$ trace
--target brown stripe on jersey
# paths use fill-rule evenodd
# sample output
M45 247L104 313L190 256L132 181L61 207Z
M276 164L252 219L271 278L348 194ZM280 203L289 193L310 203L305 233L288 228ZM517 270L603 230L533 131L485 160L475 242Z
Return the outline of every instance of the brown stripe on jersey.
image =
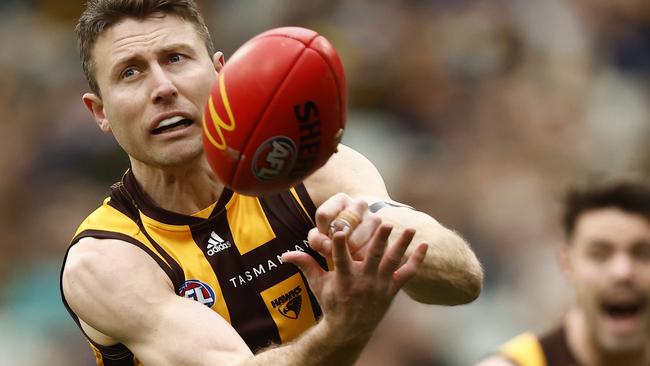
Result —
M246 271L248 270L251 277L258 272L259 266L254 270L251 266L251 259L258 259L251 253L269 246L265 245L242 256L237 250L225 215L220 215L210 220L214 223L210 228L202 224L200 228L192 227L192 235L196 244L200 247L215 273L221 289L230 317L230 322L251 350L255 351L274 343L280 343L280 337L274 323L270 317L256 287L249 283L241 286L238 281L239 276L247 276ZM211 256L207 254L207 244L212 230L226 242L232 243L230 248L219 251ZM238 279L234 283L230 280L234 278Z
M66 300L65 295L63 291L63 285L62 281L63 277L63 273L65 269L65 266L70 249L73 246L69 246L65 253L60 274L59 282L61 298L64 306L84 335L86 335L85 332L81 326L80 321L78 317L70 307ZM91 338L85 336L89 339Z
M548 365L559 366L576 366L578 365L568 346L564 327L561 326L549 333L539 338L540 344L544 352Z
M229 214L215 216L209 220L211 225L195 225L191 227L193 239L208 260L215 272L230 315L230 322L251 349L255 351L281 341L277 326L270 314L268 308L260 294L267 289L299 273L297 266L282 264L280 256L286 251L300 249L308 251L324 265L324 260L306 245L307 233L313 226L302 210L297 205L290 192L278 195L260 198L260 207L249 202L243 205L228 205ZM275 236L265 243L243 243L244 255L240 252L230 227L270 225ZM231 245L210 256L207 251L207 243L213 230L224 242L229 242ZM308 291L314 318L320 317L321 311L312 293ZM244 210L236 214L229 210ZM232 199L243 199L239 195Z
M314 258L324 270L328 270L327 260L310 247L307 242L307 235L313 226L309 218L304 216L304 211L300 208L293 210L285 208L296 207L297 203L291 194L287 193L282 194L268 197L261 201L263 209L266 213L272 226L278 237L283 237L285 231L291 232L299 238L302 237L302 242L299 246ZM313 305L314 315L317 320L321 317L322 311L312 291L308 287L308 295ZM295 268L303 278L304 283L307 283L307 278L293 265L289 266ZM303 224L296 227L295 222L300 222ZM288 250L298 250L294 244L294 248L288 248ZM308 202L314 207L309 198ZM293 216L287 215L289 211ZM300 184L304 191L304 185Z
M143 212L147 216L152 218L157 221L175 225L190 225L199 224L205 220L203 218L180 214L163 209L150 200L149 198L141 189L130 169L123 177L123 184L127 192L134 202L137 208ZM224 188L213 210L211 216L223 210L225 205L230 199L233 193L230 189Z
M222 192L214 208L209 217L213 217L224 212L226 204L229 202L232 197L234 193L234 192L226 187L224 187Z
M180 265L154 240L150 236L143 224L140 216L140 212L138 204L125 185L120 183L113 184L111 198L108 203L112 207L123 213L133 220L138 226L142 232L156 250L164 259L169 265L173 271L173 275L171 278L175 288L178 288L184 281L183 271Z
M304 211L299 207L292 194L288 193L277 194L279 195L268 196L261 200L262 207L277 237L288 235L300 238L300 244L305 246L306 251L320 264L323 269L327 270L327 264L325 258L309 247L306 241L309 230L314 227L309 218L304 215ZM287 249L289 250L296 250L295 245Z
M307 211L307 213L312 223L315 223L315 213L317 208L308 193L304 184L302 182L294 188L302 204Z
M96 359L98 366L134 366L141 365L135 358L132 352L121 343L113 346L103 346L93 342L91 344L91 348L95 354Z

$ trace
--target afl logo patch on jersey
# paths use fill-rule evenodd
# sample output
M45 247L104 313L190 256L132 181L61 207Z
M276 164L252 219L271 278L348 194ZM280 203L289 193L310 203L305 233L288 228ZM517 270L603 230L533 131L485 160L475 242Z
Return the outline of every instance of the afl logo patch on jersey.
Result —
M213 306L216 300L215 294L212 288L207 284L198 280L186 280L183 284L178 291L178 295L187 298L194 300L203 304L209 307Z
M289 138L285 136L276 136L266 141L259 146L253 158L252 165L253 175L261 181L271 181L284 176L292 169L295 163L296 155L296 150L295 143Z

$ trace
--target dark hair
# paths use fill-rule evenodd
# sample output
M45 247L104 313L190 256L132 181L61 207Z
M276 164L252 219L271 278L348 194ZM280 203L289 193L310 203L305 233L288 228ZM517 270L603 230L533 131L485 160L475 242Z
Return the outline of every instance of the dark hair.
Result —
M94 72L94 64L92 56L92 50L97 39L100 34L124 18L144 19L156 16L161 16L169 14L177 16L186 21L192 23L203 40L210 55L214 53L214 47L208 29L193 0L88 0L85 10L80 17L75 29L77 37L83 71L92 92L99 96L100 92Z
M574 232L576 223L580 215L588 211L604 208L617 208L626 212L640 215L650 220L650 183L646 180L627 178L622 179L606 180L593 184L573 187L567 193L564 200L563 227L567 237L571 237Z

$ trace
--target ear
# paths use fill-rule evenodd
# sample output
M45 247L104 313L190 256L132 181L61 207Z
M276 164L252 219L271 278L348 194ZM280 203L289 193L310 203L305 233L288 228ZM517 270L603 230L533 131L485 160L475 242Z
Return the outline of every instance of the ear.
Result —
M110 123L106 117L103 107L103 102L100 97L93 93L86 93L82 96L82 100L86 108L92 115L101 130L106 133L110 133L111 131Z
M217 73L220 73L223 68L225 63L225 59L223 54L221 51L217 51L213 56L213 61L215 69Z
M574 269L571 256L569 244L563 244L559 251L557 252L556 257L557 262L564 277L567 282L570 283L573 281Z

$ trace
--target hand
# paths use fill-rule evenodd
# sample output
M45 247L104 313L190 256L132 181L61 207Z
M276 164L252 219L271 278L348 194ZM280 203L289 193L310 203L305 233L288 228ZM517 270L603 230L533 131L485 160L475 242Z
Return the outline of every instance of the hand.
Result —
M311 247L322 255L329 258L332 254L331 225L335 222L336 218L343 214L351 216L350 224L352 224L345 233L348 234L347 242L350 252L355 260L360 260L364 258L363 248L369 241L381 223L380 218L368 210L368 205L366 201L358 199L353 199L344 193L340 193L333 196L322 204L316 212L316 227L309 232L308 239Z
M337 337L346 336L349 341L367 341L375 328L386 312L399 289L414 276L425 256L428 246L424 244L419 245L408 259L402 264L404 254L415 233L413 229L407 229L388 246L388 239L393 227L383 223L373 232L368 244L367 254L363 260L354 260L351 256L346 240L346 235L342 232L335 232L332 238L332 258L335 270L328 272L323 270L315 260L307 253L296 251L283 254L282 260L297 265L305 275L311 288L318 300L324 315L323 322L327 322L336 331Z

